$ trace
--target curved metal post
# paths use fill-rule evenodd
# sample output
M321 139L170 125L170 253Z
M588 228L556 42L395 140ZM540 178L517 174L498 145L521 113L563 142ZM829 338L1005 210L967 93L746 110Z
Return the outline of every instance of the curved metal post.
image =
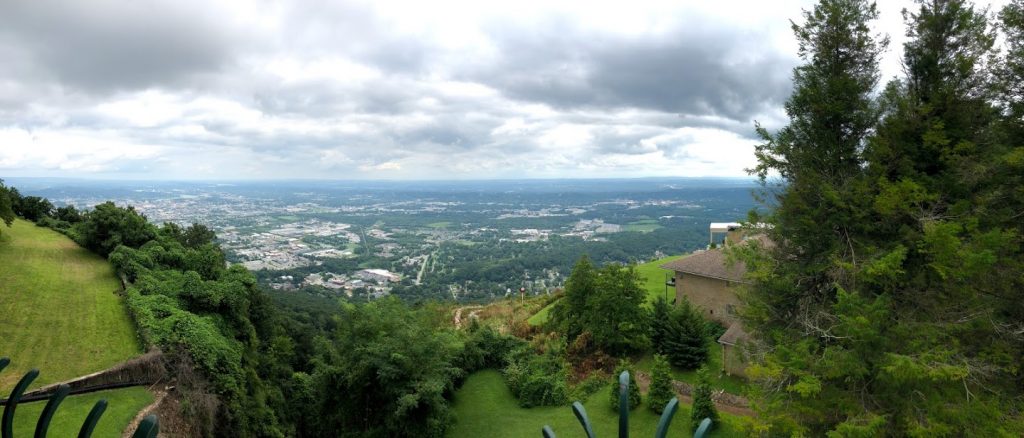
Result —
M33 369L23 376L16 386L8 399L0 425L0 435L3 438L13 438L13 420L15 411L19 401L27 387L39 376L39 369Z
M629 377L630 375L628 371L623 371L619 377L619 438L628 438L629 410Z
M582 426L588 438L597 438L593 431L591 424L587 415L584 406L579 402L577 401L573 403L572 408L574 414Z
M70 387L66 384L61 384L49 399L42 412L36 426L34 438L45 438L53 416L54 414L70 391Z
M550 426L545 425L542 429L542 436L545 438L556 438L556 436Z
M677 398L673 397L666 405L660 418L656 431L655 438L665 438L674 415L678 409L678 405L679 403Z
M710 418L706 418L701 421L699 426L694 435L694 438L703 438L709 433L712 426L712 421Z
M78 438L90 438L98 422L102 416L107 406L107 401L104 399L100 399L91 410L82 426L78 435Z
M159 431L158 420L156 416L151 414L145 417L132 436L132 438L154 438L157 436Z

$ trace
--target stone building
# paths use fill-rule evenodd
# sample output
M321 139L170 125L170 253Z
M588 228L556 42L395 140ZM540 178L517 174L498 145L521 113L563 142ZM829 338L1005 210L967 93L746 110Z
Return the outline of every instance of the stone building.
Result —
M722 246L700 251L660 266L675 273L669 284L675 287L677 304L685 297L695 308L703 312L706 317L722 324L728 330L716 341L723 346L722 364L725 372L736 375L744 375L746 364L743 357L743 345L748 337L738 317L737 310L741 304L737 294L737 289L748 283L745 279L746 268L741 261L729 261ZM738 224L722 224L716 223L711 226L712 236L721 231L725 235L724 245L740 244L748 239L741 231Z

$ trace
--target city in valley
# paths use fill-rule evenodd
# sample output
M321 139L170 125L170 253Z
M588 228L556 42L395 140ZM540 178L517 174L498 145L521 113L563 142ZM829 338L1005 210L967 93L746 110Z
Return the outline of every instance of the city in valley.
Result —
M282 291L303 291L327 297L373 298L393 294L409 300L440 298L461 301L486 301L521 291L540 295L561 287L578 254L587 254L601 262L639 262L705 247L709 222L742 219L753 206L750 195L754 187L748 179L673 179L440 182L217 182L117 182L11 178L27 194L47 197L59 205L72 205L85 210L109 198L119 205L131 205L154 222L200 223L214 229L229 260L255 272L263 285Z

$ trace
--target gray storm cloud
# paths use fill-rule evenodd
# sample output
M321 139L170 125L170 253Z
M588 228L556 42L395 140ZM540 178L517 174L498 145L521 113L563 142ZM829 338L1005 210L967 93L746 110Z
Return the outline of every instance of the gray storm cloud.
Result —
M782 41L790 40L787 18L798 18L802 2L755 10L740 20L727 20L695 5L641 2L621 11L640 13L620 28L614 8L592 17L592 5L523 4L519 15L488 11L477 3L440 3L426 11L422 3L360 2L172 2L0 0L0 128L0 175L107 176L186 178L451 178L555 176L740 175L750 161L754 119L778 126L796 56ZM643 15L646 7L669 10Z

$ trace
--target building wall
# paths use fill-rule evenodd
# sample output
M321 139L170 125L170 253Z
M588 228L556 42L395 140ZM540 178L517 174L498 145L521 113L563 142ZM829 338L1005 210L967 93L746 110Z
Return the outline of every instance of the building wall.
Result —
M701 310L706 317L717 321L728 327L738 319L734 313L740 304L734 288L739 284L717 279L675 272L676 300L679 303L684 296L688 299L692 305Z
M738 321L738 317L729 310L735 311L740 304L736 293L737 283L711 278L675 272L676 301L680 302L683 297L687 298L694 307L701 311L707 318L715 320L727 327ZM728 375L744 376L747 364L740 346L722 345L722 368Z
M745 371L748 364L745 360L741 345L732 345L722 344L722 361L723 370L729 375L744 377L746 376Z

